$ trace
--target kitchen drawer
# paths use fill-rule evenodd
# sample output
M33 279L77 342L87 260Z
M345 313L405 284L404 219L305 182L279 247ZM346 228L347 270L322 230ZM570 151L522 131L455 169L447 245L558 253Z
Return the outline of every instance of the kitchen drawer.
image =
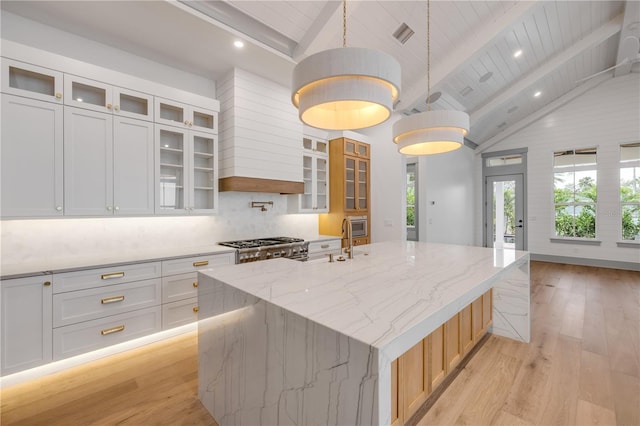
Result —
M209 269L216 266L229 265L235 264L235 252L212 255L193 257L170 260L162 261L162 275L166 276L194 272L204 269Z
M175 275L162 278L162 303L166 303L173 302L189 298L197 297L197 275L196 271L191 273Z
M83 353L95 350L161 331L161 314L162 310L160 306L152 307L99 319L53 329L53 359L58 360Z
M162 328L164 330L194 322L198 320L198 297L182 300L162 305Z
M53 328L109 316L143 308L160 305L161 301L161 278L154 279L78 291L55 294L53 298Z
M341 248L341 243L340 238L333 240L322 241L318 241L310 242L308 248L308 254L311 255L318 253L322 253L339 252Z
M142 263L110 267L55 274L54 277L53 294L78 290L84 290L90 288L118 284L135 281L157 278L161 277L161 262L149 262Z

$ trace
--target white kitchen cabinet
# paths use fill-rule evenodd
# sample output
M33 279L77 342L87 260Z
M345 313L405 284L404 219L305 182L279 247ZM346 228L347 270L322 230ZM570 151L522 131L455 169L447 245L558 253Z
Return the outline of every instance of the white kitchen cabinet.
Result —
M105 113L65 106L64 123L64 162L65 214L86 216L133 215L152 214L154 209L153 197L154 165L153 124L149 122L114 116Z
M194 322L198 320L198 299L196 297L163 304L162 307L162 329L165 330L187 324Z
M155 97L155 123L186 129L218 134L218 112L166 99Z
M311 241L308 246L308 256L309 260L313 260L323 258L327 258L329 254L340 255L342 250L341 245L341 240L338 236L336 239L316 241Z
M181 129L169 126L156 124L155 142L156 146L156 198L155 214L204 214L213 212L217 207L218 192L217 143L217 135Z
M65 105L131 118L148 121L153 121L153 96L143 93L115 86L98 81L76 76L74 75L64 74L65 94L64 101Z
M63 73L57 71L42 67L9 59L2 58L2 92L19 96L60 104L63 102Z
M0 294L1 318L0 322L1 374L5 375L44 364L52 360L52 276L48 274L34 277L5 280L0 282Z
M63 107L53 103L10 95L2 94L1 159L1 177L0 202L2 217L48 217L61 216L63 212Z
M329 174L328 159L328 141L322 140L308 136L303 137L303 171L304 193L290 197L288 206L290 213L325 213L329 211L329 203L328 178Z

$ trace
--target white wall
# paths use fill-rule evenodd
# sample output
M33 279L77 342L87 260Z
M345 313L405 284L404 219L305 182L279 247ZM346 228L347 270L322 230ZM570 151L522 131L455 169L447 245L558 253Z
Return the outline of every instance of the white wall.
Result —
M627 262L640 262L640 252L639 248L619 248L615 243L620 240L619 169L619 144L640 141L640 78L636 72L625 76L610 79L556 109L527 127L493 146L487 151L498 151L519 148L528 148L528 167L527 171L528 189L528 250L535 254ZM549 242L554 235L553 173L552 166L553 152L559 150L597 146L598 176L597 239L603 242L600 246L592 246ZM476 216L482 217L481 197L476 202ZM476 176L481 175L481 160L478 154L476 161ZM481 191L481 184L476 189Z

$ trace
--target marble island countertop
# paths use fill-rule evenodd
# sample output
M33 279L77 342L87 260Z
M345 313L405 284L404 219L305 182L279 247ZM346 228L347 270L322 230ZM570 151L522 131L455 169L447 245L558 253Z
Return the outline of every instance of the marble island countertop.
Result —
M354 258L331 263L327 261L299 262L286 259L278 259L223 267L205 274L233 287L374 347L384 348L395 341L393 353L402 353L418 340L490 288L501 272L511 265L528 259L527 252L508 250L496 250L478 247L396 241L354 247ZM402 335L405 342L396 341ZM416 338L411 336L415 327Z

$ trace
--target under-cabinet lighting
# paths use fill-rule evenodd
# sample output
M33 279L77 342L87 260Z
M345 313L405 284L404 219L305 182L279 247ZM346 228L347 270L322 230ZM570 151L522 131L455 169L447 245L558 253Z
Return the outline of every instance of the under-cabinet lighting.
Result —
M517 58L521 56L523 52L520 48L519 50L515 51L513 55L514 58Z
M234 46L239 49L244 47L244 42L240 40L236 40L235 42L234 40Z

